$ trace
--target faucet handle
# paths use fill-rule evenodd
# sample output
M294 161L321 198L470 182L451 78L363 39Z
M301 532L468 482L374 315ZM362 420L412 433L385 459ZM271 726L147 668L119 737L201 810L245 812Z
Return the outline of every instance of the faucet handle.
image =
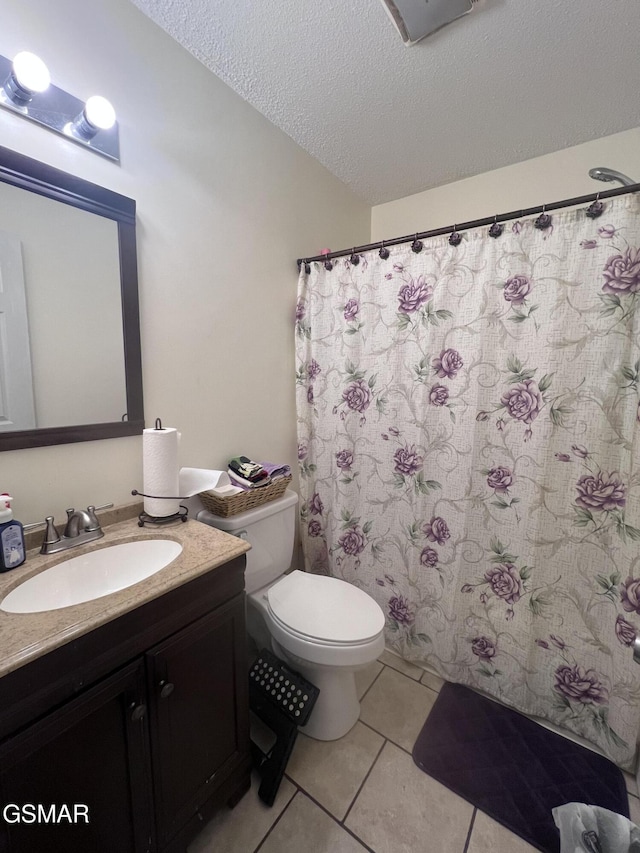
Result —
M45 518L46 528L45 535L41 546L40 553L43 554L48 554L48 547L60 541L60 535L54 523L54 516L49 516Z
M96 507L94 505L90 505L87 507L87 511L89 522L85 529L87 532L99 530L100 528L100 524L95 514Z

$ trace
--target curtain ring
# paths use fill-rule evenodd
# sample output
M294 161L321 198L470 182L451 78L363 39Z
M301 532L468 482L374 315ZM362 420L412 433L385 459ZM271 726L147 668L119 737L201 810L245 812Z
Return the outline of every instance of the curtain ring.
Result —
M389 250L385 247L384 242L382 239L379 252L379 257L384 260L388 259L390 254Z
M504 228L503 224L497 222L497 215L494 216L494 221L489 230L489 234L492 238L496 238L500 237L503 232Z
M422 241L418 240L418 235L416 232L414 240L411 245L412 251L417 254L421 252L423 248L423 244Z
M360 260L359 256L357 255L355 251L355 246L352 251L352 253L350 257L350 261L352 265L356 266L359 264Z
M552 217L546 213L546 205L543 205L542 212L535 221L534 225L537 229L541 230L545 230L549 228L552 223Z
M462 235L458 233L456 224L454 224L454 229L451 233L448 241L451 246L457 246L461 243L462 239Z
M605 209L605 204L599 200L600 192L597 192L595 200L585 211L587 217L593 219L597 218L602 215Z

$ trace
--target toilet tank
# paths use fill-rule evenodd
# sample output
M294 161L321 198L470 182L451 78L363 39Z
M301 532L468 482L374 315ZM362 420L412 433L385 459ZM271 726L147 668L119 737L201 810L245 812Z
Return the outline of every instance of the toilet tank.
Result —
M201 511L196 515L197 520L247 540L253 548L246 554L247 561L245 575L245 584L247 593L252 593L284 574L290 567L293 553L296 507L298 500L297 494L288 488L282 497L241 513L227 517L218 516L206 510Z

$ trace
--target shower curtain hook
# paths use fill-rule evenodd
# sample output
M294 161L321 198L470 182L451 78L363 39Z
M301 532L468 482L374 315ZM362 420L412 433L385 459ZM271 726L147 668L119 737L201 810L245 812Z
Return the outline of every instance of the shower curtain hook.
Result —
M542 212L535 221L534 225L537 229L541 230L545 230L549 228L552 223L552 217L546 213L546 205L542 205Z
M411 245L411 248L414 253L419 253L422 251L423 245L422 241L418 240L418 233L416 233L413 241Z
M496 238L500 237L503 232L504 228L503 224L497 222L497 215L494 216L494 221L489 230L489 234L492 238Z
M389 250L385 247L384 242L382 239L379 252L379 257L384 260L388 259L390 254Z
M585 212L587 217L593 219L597 218L602 215L605 209L605 204L600 201L600 192L597 192L595 201L587 208Z
M352 253L350 257L350 261L352 265L357 266L359 263L360 259L358 255L357 255L355 251L355 247L353 247Z
M462 240L462 235L458 233L456 224L454 224L453 229L454 229L451 233L448 241L451 246L455 246L459 245Z

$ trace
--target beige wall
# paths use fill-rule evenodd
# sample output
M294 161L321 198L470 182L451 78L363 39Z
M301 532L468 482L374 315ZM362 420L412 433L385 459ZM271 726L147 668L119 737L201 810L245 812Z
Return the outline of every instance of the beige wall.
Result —
M587 194L620 186L595 181L588 176L589 168L603 166L615 169L640 182L640 128L630 130L459 181L376 206L372 210L371 240L376 241L433 229Z
M11 57L20 49L31 49L47 62L55 84L81 98L100 92L114 102L120 123L121 167L0 109L0 141L7 147L134 198L138 205L138 236L145 413L148 425L157 417L182 431L180 464L217 468L239 452L264 460L295 462L294 365L292 323L296 298L296 257L318 253L319 248L359 244L368 241L371 209L125 0L29 0L4 0L0 36L0 54ZM0 453L0 490L13 493L16 516L26 523L53 513L60 518L67 506L128 501L132 487L142 488L141 437Z

